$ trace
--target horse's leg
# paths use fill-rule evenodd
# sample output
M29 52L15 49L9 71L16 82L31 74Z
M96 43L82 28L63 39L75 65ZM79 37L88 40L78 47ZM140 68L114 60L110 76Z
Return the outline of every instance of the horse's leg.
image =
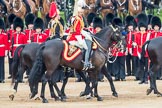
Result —
M9 96L10 99L13 100L16 94L18 86L19 81L21 78L19 77L23 76L23 75L25 71L25 67L24 66L20 64L18 67L18 72L16 77L15 84L12 91L12 94L10 95Z
M162 94L157 90L156 81L156 75L155 74L160 67L160 66L154 64L150 70L149 69L150 81L150 89L147 90L147 95L149 95L152 91L153 89L154 91L154 93L158 95L156 96L162 96Z
M68 67L64 67L65 72L63 73L65 73L63 81L63 84L61 88L61 92L65 99L67 98L65 92L65 87L68 81L69 76L70 72L70 68Z
M48 81L50 91L52 99L53 98L55 98L55 101L58 101L59 99L58 95L57 97L54 91L52 82L50 81Z
M80 71L78 72L80 76L81 76L84 81L86 85L84 92L81 92L80 94L80 98L82 96L89 95L92 91L90 87L90 83L89 78L88 79L82 71Z
M103 101L103 98L98 95L98 88L97 90L98 86L98 82L97 79L92 82L92 87L94 87L94 97L98 98L97 99L97 101Z
M106 66L104 65L101 70L101 71L105 76L109 82L111 89L112 93L113 91L112 95L116 97L118 97L118 95L115 89L114 83L113 82L112 77L108 71L107 70Z

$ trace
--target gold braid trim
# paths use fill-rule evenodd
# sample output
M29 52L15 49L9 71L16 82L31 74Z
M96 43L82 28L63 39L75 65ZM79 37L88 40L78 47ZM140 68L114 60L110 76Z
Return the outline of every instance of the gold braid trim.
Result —
M81 25L81 29L85 28L84 27L84 24L83 19L82 19L78 16L76 16L76 21L75 19L76 22L74 24L74 32L76 32L76 27L79 21L80 21Z

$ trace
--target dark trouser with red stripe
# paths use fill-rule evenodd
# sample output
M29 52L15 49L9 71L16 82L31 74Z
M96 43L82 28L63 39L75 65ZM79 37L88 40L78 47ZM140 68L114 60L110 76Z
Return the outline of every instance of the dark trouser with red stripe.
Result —
M3 81L4 81L5 77L5 70L4 67L5 69L4 64L5 64L4 59L6 57L1 57L0 55L0 82Z
M8 56L9 64L9 75L12 76L11 65L12 67L13 58L9 58Z
M132 56L132 73L134 73L136 79L139 80L139 70L138 72L139 66L139 58L136 56Z
M127 74L128 76L133 75L134 75L134 74L131 69L131 61L132 57L128 52L128 55L126 57L126 62Z

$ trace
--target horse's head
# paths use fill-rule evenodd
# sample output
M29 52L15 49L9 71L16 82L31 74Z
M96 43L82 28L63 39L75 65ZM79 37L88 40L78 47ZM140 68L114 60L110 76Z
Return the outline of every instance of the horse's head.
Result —
M96 0L86 0L86 3L89 7L94 8L95 6L95 4Z
M139 0L132 0L132 3L136 6L140 5L139 4Z
M20 0L13 0L13 6L12 4L13 8L19 8L21 5L22 1Z
M112 43L113 42L115 42L117 47L122 51L125 51L126 49L126 41L125 36L126 38L125 33L125 27L116 25L115 26L111 25L110 24L110 28L114 31L113 32L111 36Z

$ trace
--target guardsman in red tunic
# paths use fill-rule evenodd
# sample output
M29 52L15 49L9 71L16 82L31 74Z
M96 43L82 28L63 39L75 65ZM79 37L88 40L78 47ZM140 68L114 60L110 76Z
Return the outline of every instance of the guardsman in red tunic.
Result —
M138 47L137 51L139 51L136 53L141 53L143 44L148 40L150 40L150 33L147 33L148 22L148 18L146 14L141 13L141 15L140 13L137 17L138 21L137 23L139 30L138 34L137 32L136 34L137 44L137 49ZM142 81L138 83L140 84L144 83L147 84L148 82L148 54L146 53L144 57L145 58L142 58L144 61L145 62L140 64L141 72L139 73L141 78L140 80Z
M23 44L27 44L27 39L25 33L22 32L24 27L24 25L23 21L20 17L16 17L13 22L14 22L13 25L13 27L15 31L12 37L10 49L12 53L12 57L14 57L14 53L17 47ZM19 76L19 80L17 81L22 82L23 82L23 74L20 74Z
M161 21L159 17L158 16L154 16L154 18L153 16L151 22L153 30L151 36L152 39L157 37L162 36L162 32L160 31L161 25ZM157 79L161 79L162 81L162 73L161 68L160 68L157 73ZM150 69L152 67L152 63L150 63Z
M16 16L15 14L9 14L8 19L9 25L10 27L8 31L7 30L8 40L8 54L9 68L9 75L11 76L8 77L9 79L12 78L11 73L12 75L11 70L11 65L13 60L10 48L11 44L11 40L14 33L15 32L13 28L13 21Z
M13 26L15 31L12 38L11 43L11 44L10 48L12 52L12 56L14 56L14 52L18 46L22 45L23 44L27 44L27 39L25 33L22 32L24 27L24 25L23 21L20 17L16 17L14 20Z
M28 13L25 18L25 22L27 30L26 28L25 33L27 37L27 43L31 43L31 37L35 31L33 29L34 25L33 22L34 24L35 15L31 13Z
M92 42L93 41L86 40L88 41L85 41L85 37L81 34L81 30L82 31L84 27L84 23L82 15L83 15L83 9L80 7L78 7L78 14L77 16L73 16L71 19L71 28L70 26L72 33L68 38L67 40L70 44L75 45L81 48L84 48L86 50L84 64L83 70L86 70L90 68L93 68L92 64L89 59L90 59L91 46Z
M114 48L112 51L112 55L114 59L116 59L113 64L113 73L115 77L115 81L120 81L118 80L125 81L126 81L125 76L126 76L125 73L125 52L122 51L121 52L119 48ZM119 25L117 26L123 26L122 20L120 18L114 17L112 21L113 26Z
M5 61L4 63L5 59L5 56L7 56L7 49L8 42L7 38L8 40L7 34L3 31L5 30L5 26L4 22L0 17L0 83L4 83L5 77Z
M133 50L132 45L132 38L134 38L133 35L134 37L135 22L135 21L134 17L129 15L130 16L127 16L125 21L126 23L127 39L126 37L127 46L126 61L127 75L127 76L134 75L135 75L135 72L137 68L136 65L136 64L135 60L136 62L135 58L133 62L133 57L133 55L132 57L133 53L133 52L132 48ZM131 60L132 62L132 71L131 68ZM134 42L134 39L133 40Z
M152 26L153 30L151 36L151 38L155 38L161 36L162 36L162 32L160 32L161 24L161 19L159 17L155 16L154 16L151 21Z
M47 37L47 34L45 33L43 33L44 27L44 23L42 19L40 18L36 18L34 21L34 28L35 32L31 38L32 42L35 42L40 44L46 41Z

